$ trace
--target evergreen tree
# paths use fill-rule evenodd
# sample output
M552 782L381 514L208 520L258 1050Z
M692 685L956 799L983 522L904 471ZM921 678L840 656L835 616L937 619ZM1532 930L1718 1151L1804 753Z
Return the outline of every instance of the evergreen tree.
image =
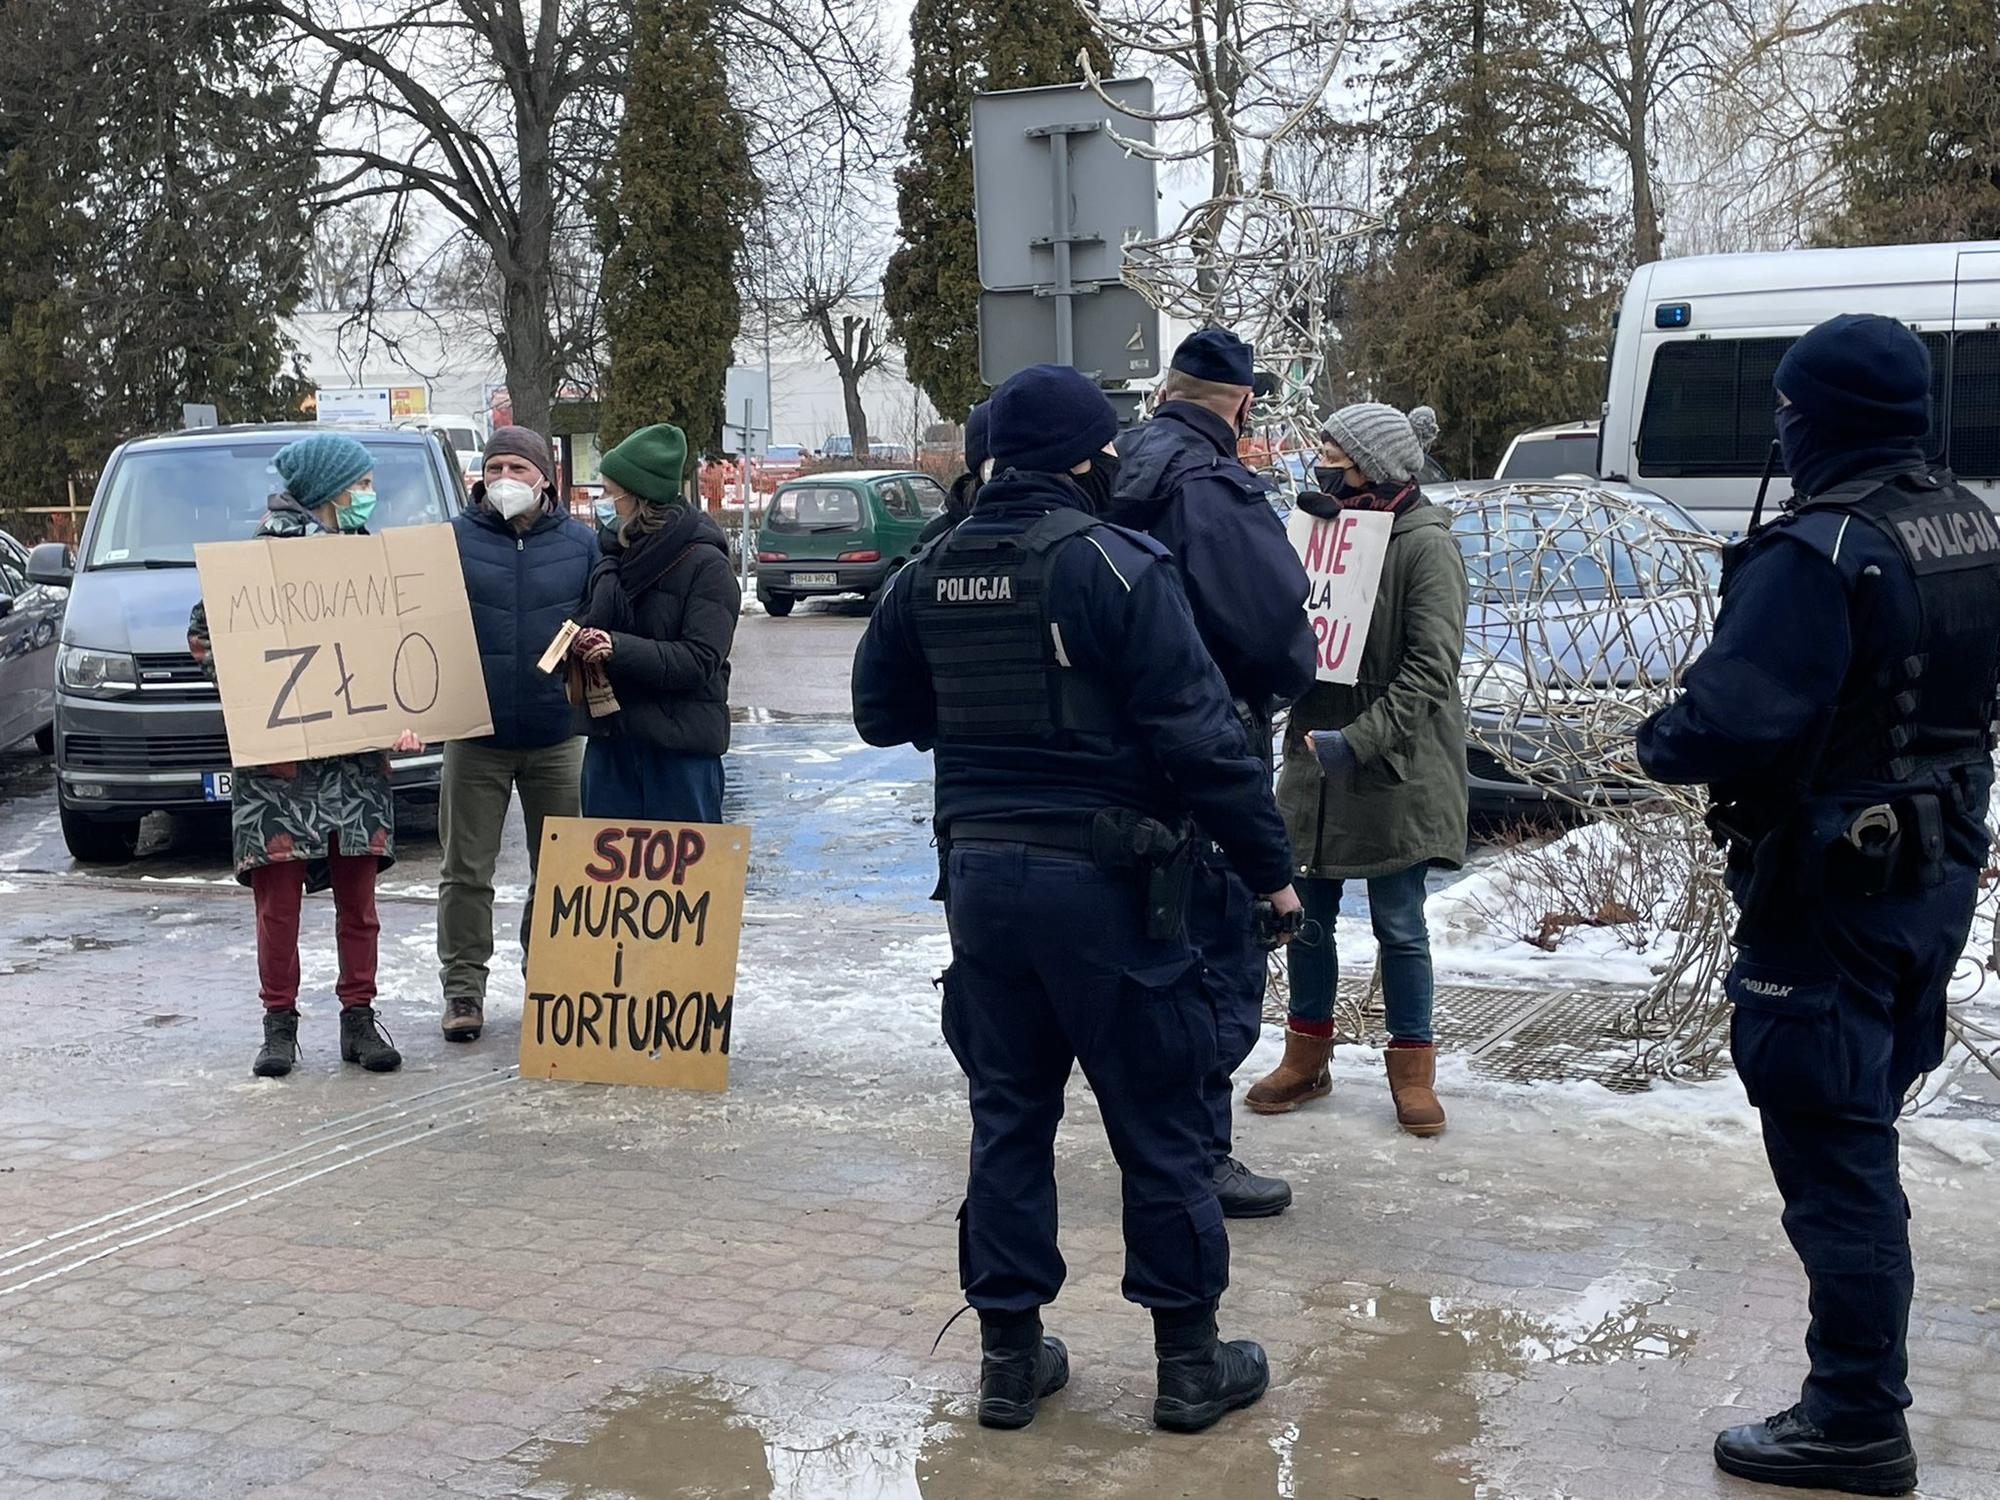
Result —
M199 0L160 0L141 8L111 0L8 0L0 10L0 313L0 442L38 501L62 503L69 475L88 475L116 442L136 431L178 426L182 402L213 402L225 421L268 419L293 414L305 389L280 322L298 306L308 229L302 205L311 178L309 105L286 88L269 53L270 28Z
M1826 236L1836 243L1862 244L1991 239L2000 236L2000 0L1883 0L1861 10L1855 24L1852 84L1843 97L1831 153L1843 186L1847 207Z
M905 130L908 159L897 171L900 246L891 257L884 283L886 309L910 377L946 417L958 420L987 393L978 375L977 322L979 290L971 160L971 109L974 92L1075 82L1077 55L1088 48L1100 69L1109 67L1102 51L1072 0L918 0L912 15L912 99Z
M1359 389L1401 406L1430 404L1440 418L1439 458L1449 469L1468 476L1491 474L1508 438L1522 428L1590 414L1600 402L1610 269L1602 249L1615 235L1583 179L1574 124L1552 107L1537 81L1546 67L1554 15L1548 0L1425 0L1404 12L1411 60L1389 76L1392 199L1384 242L1353 283L1345 346Z
M83 311L66 284L84 257L86 221L76 208L64 204L51 172L49 137L22 119L0 116L0 451L8 455L10 483L0 495L0 513L15 506L66 503L67 480L86 466L95 428L85 400ZM0 56L20 34L10 28L0 35Z
M725 381L742 315L736 273L743 246L743 227L760 198L742 119L730 102L713 0L639 0L626 106L612 168L616 185L600 201L600 241L606 253L604 293L610 355L599 438L607 444L644 425L667 420L684 429L691 453L713 452L720 446Z

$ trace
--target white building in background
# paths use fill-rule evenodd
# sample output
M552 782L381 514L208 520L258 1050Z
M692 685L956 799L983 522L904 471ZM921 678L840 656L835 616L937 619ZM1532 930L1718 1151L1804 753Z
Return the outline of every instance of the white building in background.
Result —
M772 443L822 451L829 437L847 435L848 427L840 379L816 331L774 321L771 331ZM900 347L890 343L885 364L862 380L862 394L872 440L901 444L915 450L926 427L940 420L930 402L907 378ZM762 370L764 361L762 310L745 300L745 324L735 347L735 364ZM876 338L888 338L887 319L878 297L853 303L846 311L873 319Z
M350 312L310 312L294 316L287 328L298 344L308 381L316 387L397 386L420 385L429 389L429 411L469 414L485 420L489 392L505 385L505 373L496 342L481 313L456 310L420 310L403 308L374 313L366 318Z
M486 415L488 393L504 385L505 373L493 336L480 313L467 311L398 309L375 314L367 321L347 312L303 313L288 326L299 345L308 380L317 387L425 385L431 411ZM815 332L775 321L770 334L774 405L772 442L822 450L829 436L846 434L847 422L839 377ZM939 420L929 402L906 378L900 348L890 345L886 365L865 377L861 388L873 438L915 448L925 427ZM736 345L735 362L761 370L765 359L761 310L746 301L745 326ZM851 312L876 319L877 336L887 337L887 323L877 298L854 305Z

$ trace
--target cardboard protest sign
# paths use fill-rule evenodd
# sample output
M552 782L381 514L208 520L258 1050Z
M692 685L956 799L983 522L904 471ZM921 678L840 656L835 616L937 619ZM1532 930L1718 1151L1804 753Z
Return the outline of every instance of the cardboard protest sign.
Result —
M1294 509L1288 524L1289 539L1303 561L1309 582L1307 607L1316 641L1317 680L1352 685L1357 680L1394 519L1388 512L1345 510L1329 521Z
M407 728L429 743L491 733L492 724L453 531L442 524L389 530L378 536L320 536L199 544L195 549L233 764L259 765L386 748Z
M726 1087L749 842L748 828L728 825L670 825L553 817L545 822L539 862L519 1060L521 1076L718 1090Z

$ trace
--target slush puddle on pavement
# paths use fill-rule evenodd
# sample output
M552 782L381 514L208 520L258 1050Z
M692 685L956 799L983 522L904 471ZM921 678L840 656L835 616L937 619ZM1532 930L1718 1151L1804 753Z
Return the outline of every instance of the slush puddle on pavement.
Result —
M780 910L838 905L901 917L926 911L937 871L930 843L931 773L929 757L906 747L883 750L864 745L844 720L755 713L733 726L724 817L754 830L748 896L755 906ZM53 769L42 757L0 754L0 873L83 873L89 876L232 885L226 813L149 819L139 858L121 867L76 867L64 847L56 813ZM399 804L398 863L380 882L385 896L434 897L439 856L434 819L427 811ZM501 901L524 900L528 873L518 803L511 811L495 887Z
M1072 1388L1047 1399L1027 1432L990 1434L976 1426L970 1396L910 1394L868 1408L865 1425L826 1418L818 1387L743 1388L712 1380L670 1381L613 1393L584 1417L582 1436L537 1441L516 1455L535 1475L532 1494L574 1500L963 1500L1018 1491L1024 1474L1046 1473L1079 1493L1205 1496L1221 1500L1298 1500L1327 1495L1453 1500L1480 1493L1476 1449L1484 1433L1482 1399L1536 1365L1684 1359L1696 1336L1651 1317L1659 1292L1620 1282L1593 1288L1555 1320L1394 1288L1342 1283L1302 1298L1304 1313L1341 1329L1290 1372L1281 1370L1266 1402L1279 1422L1226 1421L1200 1445L1160 1434L1124 1413L1101 1410L1085 1391L1092 1372L1079 1363Z

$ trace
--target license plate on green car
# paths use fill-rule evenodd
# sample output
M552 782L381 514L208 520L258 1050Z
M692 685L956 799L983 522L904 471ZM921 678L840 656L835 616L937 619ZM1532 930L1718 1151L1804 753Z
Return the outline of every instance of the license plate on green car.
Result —
M835 587L838 581L836 573L791 573L790 582L793 587Z

